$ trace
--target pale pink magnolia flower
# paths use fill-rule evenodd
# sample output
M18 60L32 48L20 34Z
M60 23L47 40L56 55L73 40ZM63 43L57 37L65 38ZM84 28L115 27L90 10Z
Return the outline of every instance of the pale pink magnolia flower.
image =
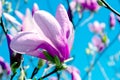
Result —
M89 28L91 32L100 33L104 30L105 26L105 24L104 23L100 23L97 21L93 22L95 23L90 23L89 26Z
M100 6L98 5L97 0L86 0L84 4L83 4L84 6L86 2L86 7L85 8L91 11L97 11L98 10Z
M71 66L68 66L67 71L71 74L72 78L72 80L81 80L80 74L79 70L75 67Z
M8 76L9 75L10 75L11 70L10 65L6 62L4 61L3 57L0 56L0 66L3 70L0 71L6 71Z
M75 11L75 9L79 4L79 8L81 5L83 11L85 9L92 11L97 11L100 7L97 2L97 0L73 0L70 4L71 9Z
M110 13L110 27L113 28L114 27L116 23L115 16L113 13Z
M105 44L103 43L101 38L97 36L94 36L92 39L92 43L98 50L98 52L100 52L105 48Z
M63 61L69 58L70 52L72 45L74 37L73 28L73 27L69 19L66 11L63 5L61 3L58 7L56 14L56 18L54 17L49 13L43 10L39 10L34 13L33 18L32 16L29 10L30 9L27 9L25 18L23 20L22 26L24 27L23 31L16 35L12 40L10 45L12 49L16 52L22 53L22 54L26 53L26 54L38 57L44 59L46 59L43 53L43 51L47 51L51 56L58 56L61 61Z

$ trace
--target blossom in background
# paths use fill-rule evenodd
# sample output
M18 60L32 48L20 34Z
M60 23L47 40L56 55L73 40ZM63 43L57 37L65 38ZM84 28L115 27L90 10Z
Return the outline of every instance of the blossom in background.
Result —
M71 74L72 78L72 80L81 80L80 73L78 69L76 67L72 66L68 66L67 71Z
M29 11L28 10L26 10L26 14L25 15L18 11L18 10L15 11L15 13L22 20L22 25L20 26L22 31L24 31L26 27L27 28L27 27L24 26L24 22L25 24L27 23L26 21L28 20L28 17L30 15L31 16L29 13ZM39 10L39 7L38 7L37 3L34 3L32 8L32 17L34 15L35 12ZM27 19L27 20L26 19ZM28 28L29 28L29 27Z
M104 41L103 43L102 40L100 37L96 36L95 35L92 39L92 44L97 48L97 52L101 52L105 47Z
M115 15L112 13L110 13L110 27L113 28L114 28L115 24L116 24Z
M96 33L102 33L105 27L105 24L103 23L99 23L98 21L94 21L94 23L90 23L89 26L90 31Z
M90 31L94 33L94 35L91 42L89 43L88 44L88 48L86 50L87 55L88 54L92 54L99 53L104 50L104 48L108 45L109 41L109 40L105 32L104 33L105 25L104 23L100 23L97 21L93 22L95 23L90 23L89 26Z
M70 52L72 45L74 37L73 28L73 27L70 21L69 20L67 13L63 5L61 3L58 7L56 14L56 18L55 18L49 13L45 11L41 10L36 11L33 16L33 18L29 10L28 8L26 12L26 16L23 20L22 26L24 27L24 30L16 35L12 40L10 45L11 49L15 51L23 54L25 53L30 55L40 57L38 58L46 59L43 53L43 51L47 51L49 54L50 55L54 57L54 56L58 56L61 61L63 61L69 58Z
M117 21L120 22L120 17L118 16L116 16Z
M35 2L32 9L32 14L33 16L35 12L39 10L39 8L37 4Z
M9 64L8 63L4 61L4 60L0 55L0 74L4 73L1 71L6 71L8 76L9 75L10 75L11 70Z
M80 12L84 10L89 10L93 12L93 11L97 11L98 10L100 6L98 5L97 0L72 0L72 2L70 4L71 9L74 11L77 9L78 12Z
M48 80L58 80L57 77L52 77Z
M102 34L102 35L95 34L92 39L92 41L88 44L88 48L86 49L86 53L89 54L94 54L102 52L106 47L107 45L108 47L109 41L109 40L106 34Z
M8 33L6 37L7 37L8 46L10 55L10 63L11 67L15 62L17 62L15 66L13 67L18 68L19 67L21 63L22 55L20 54L15 53L10 47L10 43L13 37L13 36L9 34Z

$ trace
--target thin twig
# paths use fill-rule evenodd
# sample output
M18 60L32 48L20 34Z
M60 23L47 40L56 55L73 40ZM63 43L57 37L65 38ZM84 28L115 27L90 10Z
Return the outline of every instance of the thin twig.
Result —
M55 70L42 77L37 80L39 80L43 79L57 72L58 71L60 70L56 68Z
M117 15L120 16L120 13L111 7L105 0L101 0L105 5L106 9L107 8Z
M90 67L86 73L83 77L82 80L85 80L88 74L96 64L103 55L104 53L105 55L105 53L112 45L117 39L120 32L120 29L117 34L110 44L108 45L110 46L105 47L107 48L103 50L100 54L95 60L95 61Z
M38 73L39 69L38 67L35 67L31 76L31 79Z

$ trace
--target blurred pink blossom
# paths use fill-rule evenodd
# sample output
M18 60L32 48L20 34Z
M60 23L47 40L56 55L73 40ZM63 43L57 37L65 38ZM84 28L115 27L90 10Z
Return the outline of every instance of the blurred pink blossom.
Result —
M48 80L58 80L57 77L52 77Z
M95 23L90 23L89 26L89 28L91 32L100 33L104 30L105 26L105 24L104 23L100 23L97 21L93 22Z
M110 27L113 28L114 27L116 23L115 16L113 13L110 13Z
M95 36L92 38L92 42L95 47L97 47L97 48L99 52L103 50L105 48L105 44L103 43L101 38L97 36Z
M98 10L100 6L98 5L97 0L72 0L72 3L71 1L70 6L71 8L74 12L75 10L78 6L79 4L79 7L82 7L81 11L82 10L86 9L92 11L97 11Z
M8 76L9 75L10 75L11 70L10 65L6 62L4 61L3 57L0 56L0 66L2 67L3 71L6 71ZM0 72L1 72L1 71L0 70Z
M72 66L68 66L67 71L71 74L72 78L72 80L81 80L80 73L78 69L76 67Z

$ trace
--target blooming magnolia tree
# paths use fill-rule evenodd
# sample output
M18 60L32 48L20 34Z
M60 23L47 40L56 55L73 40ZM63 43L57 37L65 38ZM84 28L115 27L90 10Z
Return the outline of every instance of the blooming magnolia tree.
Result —
M40 0L38 1L20 0L16 1L12 0L0 0L0 25L1 29L0 40L2 44L8 43L0 46L2 47L0 50L5 53L0 52L0 80L87 80L99 80L92 74L97 73L96 76L101 79L110 80L114 80L120 79L120 72L119 70L120 66L118 65L120 53L119 50L120 48L117 49L117 53L112 51L115 49L111 47L114 43L120 40L120 29L115 27L115 26L119 25L120 19L120 14L113 8L104 0L63 0L60 2L54 1L54 3L58 5L56 6L51 5L54 4L48 0L43 1L39 4ZM109 11L109 14L103 14L108 16L107 21L107 22L103 21L95 20L96 15L101 15L98 11L103 9L108 8L103 11ZM101 57L106 55L106 51L116 53L107 55L107 62L105 62L108 66L106 67L112 68L114 72L112 77L106 72L108 69L104 67L103 61L106 59ZM48 10L43 8L42 2L49 6ZM83 42L78 44L79 40L76 40L80 37L84 38ZM84 32L89 35L80 36ZM99 73L102 73L103 78L100 78ZM99 68L100 72L97 72L96 66ZM81 50L78 49L80 44L82 46ZM113 35L109 35L109 33L113 33L114 37L110 37ZM7 46L7 53L6 51L4 46ZM84 15L88 16L84 20ZM89 40L86 43L85 38ZM31 4L34 7L30 8ZM6 57L10 58L7 61ZM84 63L81 66L82 61ZM52 13L52 9L53 10L54 13ZM84 43L87 44L88 45L84 45ZM83 57L83 55L86 56L87 57ZM50 8L54 7L53 9Z

